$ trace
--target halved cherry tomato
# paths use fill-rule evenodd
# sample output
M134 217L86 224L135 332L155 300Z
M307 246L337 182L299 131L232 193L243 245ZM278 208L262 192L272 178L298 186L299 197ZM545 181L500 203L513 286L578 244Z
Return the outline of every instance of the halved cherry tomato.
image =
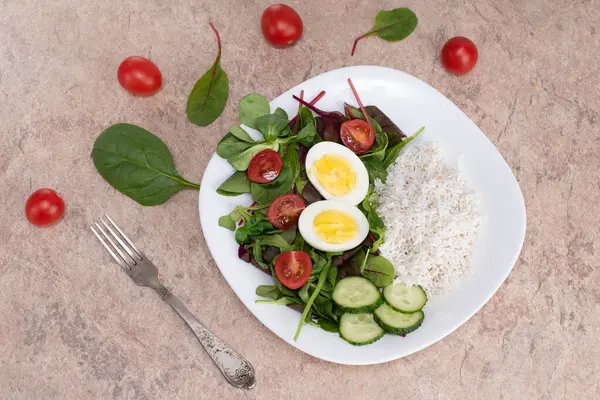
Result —
M478 59L478 50L474 43L469 39L465 37L453 37L446 42L441 51L441 61L446 70L451 73L458 75L461 75L466 73L473 69Z
M64 215L65 205L63 200L54 190L45 188L36 191L32 194L30 196L26 202L25 209L26 217L31 224L39 226L46 226L56 222Z
M375 138L375 133L372 127L365 120L357 119L353 119L342 123L340 131L340 137L344 145L355 153L362 154L370 150L373 145Z
M312 262L308 254L302 251L289 251L281 254L275 261L275 266L276 276L283 285L290 289L297 289L303 286L309 278L312 271Z
M263 34L266 40L276 47L286 47L295 43L301 37L303 30L303 23L298 13L292 8L283 4L276 4L268 7L263 13L261 19L261 25Z
M131 56L122 61L118 69L118 79L122 87L129 92L135 95L142 96L147 96L155 93L162 87L162 76L157 66L147 58L139 56Z
M267 217L270 223L277 229L286 230L292 227L298 220L301 213L305 208L305 202L299 195L293 194L285 194L275 199L268 209L267 213Z
M267 183L276 179L282 168L283 164L280 156L275 150L267 149L256 154L249 163L248 170L248 176L251 181L258 183Z

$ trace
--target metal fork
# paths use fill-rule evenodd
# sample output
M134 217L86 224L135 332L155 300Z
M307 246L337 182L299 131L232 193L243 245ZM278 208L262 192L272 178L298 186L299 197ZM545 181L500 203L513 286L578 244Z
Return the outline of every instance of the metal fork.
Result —
M114 222L109 216L105 214L106 222L102 217L90 227L93 232L123 270L137 285L150 287L156 291L179 315L188 325L216 365L230 384L243 389L252 389L255 385L255 373L251 364L243 357L231 348L224 342L201 324L183 304L166 288L159 282L157 268L134 244Z

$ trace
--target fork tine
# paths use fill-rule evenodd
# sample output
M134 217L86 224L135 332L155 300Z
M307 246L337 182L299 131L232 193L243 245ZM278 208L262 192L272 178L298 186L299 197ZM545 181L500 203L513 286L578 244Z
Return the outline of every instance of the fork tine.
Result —
M126 262L119 256L114 252L112 247L103 237L93 226L90 226L90 228L93 232L95 235L108 251L114 259L121 267L121 268L125 270L129 270L130 268Z
M105 231L98 223L99 222L94 223L97 228L110 243L111 244L113 248L121 257L123 262L127 265L127 270L131 269L135 264L136 266L136 262L123 252L120 247L113 239L110 234ZM127 260L131 260L131 264L129 261Z
M108 223L104 221L101 216L99 220L109 231L112 234L113 238L117 240L121 246L129 255L134 263L135 264L137 264L137 262L142 260L141 257L137 256L131 249L121 238L112 228Z
M133 249L134 249L138 256L140 261L143 259L143 254L136 246L125 234L111 218L106 214L105 215L105 216L117 230L121 235Z

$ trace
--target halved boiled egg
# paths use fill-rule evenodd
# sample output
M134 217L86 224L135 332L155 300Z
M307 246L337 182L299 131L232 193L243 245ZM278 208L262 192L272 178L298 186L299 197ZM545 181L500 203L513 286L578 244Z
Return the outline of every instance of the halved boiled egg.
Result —
M335 200L325 200L313 203L304 209L299 219L298 226L300 233L306 242L316 249L329 252L344 251L357 247L367 236L369 232L369 224L365 216L357 207L347 203Z
M311 147L306 157L305 167L310 181L325 199L333 199L356 205L360 203L367 194L369 186L369 179L366 167L356 154L344 146L333 142L323 141Z

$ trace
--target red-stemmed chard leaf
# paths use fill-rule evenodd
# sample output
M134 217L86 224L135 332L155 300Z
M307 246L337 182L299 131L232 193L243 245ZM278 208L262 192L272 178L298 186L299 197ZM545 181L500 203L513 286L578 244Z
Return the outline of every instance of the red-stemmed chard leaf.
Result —
M222 113L224 109L228 98L229 84L227 75L221 67L220 62L222 50L220 37L218 32L211 22L210 26L216 35L218 47L218 54L210 69L197 81L189 96L186 109L188 119L193 123L200 126L207 126L216 120Z
M372 29L364 34L355 39L352 49L351 54L353 56L356 50L358 42L364 38L370 36L377 36L384 40L392 42L403 40L411 34L415 29L418 23L418 19L414 12L407 8L399 8L389 11L380 11L376 16L376 22Z
M317 103L326 93L327 92L323 90L316 96L311 100L309 104L313 105ZM299 117L297 114L295 117L290 120L289 125L291 127L292 127ZM301 92L300 99L303 100L303 95L304 91L302 90ZM299 108L301 108L302 104L303 103L299 103Z
M330 112L323 111L312 105L294 95L292 97L314 112L321 118L317 120L317 131L325 141L331 141L339 143L340 142L340 138L339 134L342 123L346 121L346 117L341 113L336 111Z

